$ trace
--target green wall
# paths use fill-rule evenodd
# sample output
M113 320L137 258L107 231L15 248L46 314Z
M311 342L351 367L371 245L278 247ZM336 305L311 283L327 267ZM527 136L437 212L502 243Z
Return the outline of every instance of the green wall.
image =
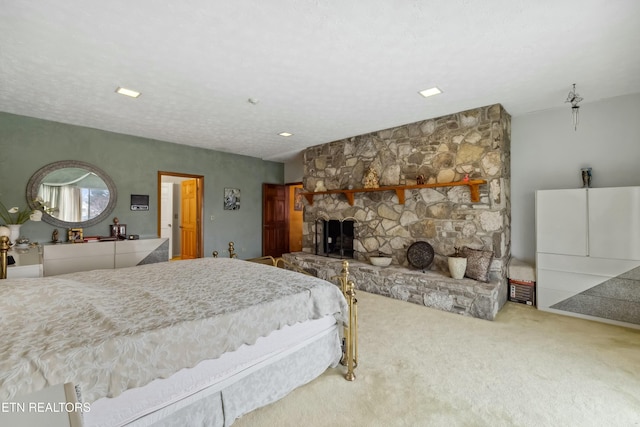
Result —
M44 165L61 160L80 160L96 165L109 174L115 183L118 193L118 202L110 218L99 224L85 229L85 235L108 235L112 217L118 217L121 223L127 224L127 233L154 238L157 234L157 171L204 175L204 228L205 256L210 256L213 250L224 251L230 241L234 241L240 258L261 256L262 183L284 183L284 165L255 158L120 134L0 112L0 201L7 206L26 206L26 186L31 175ZM55 227L43 222L27 221L20 232L33 241L48 242ZM223 210L224 187L241 189L241 209L236 211ZM145 212L131 212L130 207L130 194L148 194L150 198L150 210ZM66 235L66 230L59 229L61 236Z

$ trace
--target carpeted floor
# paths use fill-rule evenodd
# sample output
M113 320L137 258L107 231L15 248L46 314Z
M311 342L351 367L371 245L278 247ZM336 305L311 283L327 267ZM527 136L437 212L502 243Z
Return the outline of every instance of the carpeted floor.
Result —
M626 328L543 312L524 305L507 303L493 322L456 315L360 291L358 295L360 322L360 365L356 371L357 379L352 383L343 380L341 367L329 370L316 380L296 390L278 402L245 415L234 423L234 427L277 426L534 426L621 426L640 426L640 330Z

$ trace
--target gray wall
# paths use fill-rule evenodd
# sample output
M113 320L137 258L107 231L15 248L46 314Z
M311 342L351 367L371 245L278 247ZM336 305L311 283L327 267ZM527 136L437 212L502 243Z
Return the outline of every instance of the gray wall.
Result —
M0 113L0 201L7 206L26 206L25 185L36 170L49 163L61 160L81 160L98 166L111 176L118 190L118 202L110 219L93 227L85 229L85 235L108 235L111 219L117 216L127 227L127 233L149 237L157 235L157 172L162 171L204 175L204 228L205 256L210 256L213 250L225 251L229 241L234 241L241 258L261 256L262 216L262 182L284 184L284 165L280 163L142 138L4 113ZM49 242L54 227L46 223L28 221L20 232L34 241ZM223 211L223 195L225 187L239 188L241 192L241 209L236 211ZM149 194L151 209L147 212L131 212L130 207L130 194ZM65 230L59 230L63 237Z

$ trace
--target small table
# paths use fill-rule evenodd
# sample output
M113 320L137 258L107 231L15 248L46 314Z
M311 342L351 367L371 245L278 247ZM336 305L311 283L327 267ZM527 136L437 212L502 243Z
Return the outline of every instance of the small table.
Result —
M7 255L13 257L16 264L8 265L7 272L7 279L18 278L24 278L43 277L43 270L42 251L40 246L32 246L34 247L20 248L13 247L9 250Z

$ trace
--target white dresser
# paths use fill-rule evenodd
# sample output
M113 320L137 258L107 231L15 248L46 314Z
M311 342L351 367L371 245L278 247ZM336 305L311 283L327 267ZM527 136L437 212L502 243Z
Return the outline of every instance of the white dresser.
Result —
M536 191L536 232L537 304L539 309L583 318L632 327L640 329L640 187L618 187L610 188L554 190Z
M41 247L37 246L22 249L15 247L9 250L8 255L13 257L15 264L9 265L7 269L7 278L12 278L39 277L43 276L43 264Z
M48 244L43 246L43 264L44 276L49 276L82 271L87 271L97 269L109 269L127 267L158 262L168 261L168 238L150 238L149 239L95 242L89 243L72 243Z

